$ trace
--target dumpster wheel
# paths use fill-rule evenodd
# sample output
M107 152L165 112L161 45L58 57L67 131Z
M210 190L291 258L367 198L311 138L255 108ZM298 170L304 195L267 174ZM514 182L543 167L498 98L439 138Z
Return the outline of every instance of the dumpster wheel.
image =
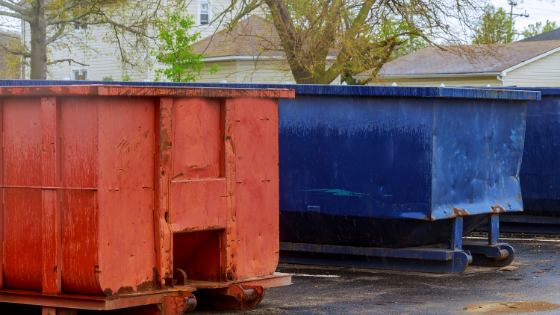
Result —
M199 304L212 308L222 310L249 310L255 308L264 299L266 287L258 286L236 285L232 285L226 288L211 290L199 290L196 294Z

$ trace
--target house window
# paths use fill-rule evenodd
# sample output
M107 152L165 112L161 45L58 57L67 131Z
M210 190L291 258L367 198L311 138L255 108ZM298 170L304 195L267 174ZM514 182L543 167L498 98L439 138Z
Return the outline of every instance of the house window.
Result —
M75 31L83 31L81 32L87 31L88 24L84 24L76 22L74 24L73 22L74 30Z
M208 25L211 17L210 16L210 4L208 0L199 0L199 24L202 25Z
M75 81L82 80L88 80L88 75L89 73L87 68L78 68L80 69L75 68L77 69L72 69L72 77L71 75L72 80L77 80Z

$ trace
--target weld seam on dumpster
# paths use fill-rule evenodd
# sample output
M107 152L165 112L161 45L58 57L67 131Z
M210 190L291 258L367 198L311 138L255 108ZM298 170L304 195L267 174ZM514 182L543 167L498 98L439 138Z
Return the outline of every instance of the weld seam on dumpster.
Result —
M70 187L52 187L32 186L0 186L0 188L11 189L29 189L50 190L87 190L96 191L99 189L97 188L90 188Z

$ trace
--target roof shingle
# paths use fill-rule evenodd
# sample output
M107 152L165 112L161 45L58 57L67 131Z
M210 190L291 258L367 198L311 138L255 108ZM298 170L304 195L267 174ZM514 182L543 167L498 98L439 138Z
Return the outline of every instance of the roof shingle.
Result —
M552 41L530 42L519 42L503 44L476 45L464 46L446 46L447 52L436 47L428 47L385 64L380 72L380 76L407 75L455 74L474 73L483 73L500 72L555 49L560 47L560 40L550 40Z

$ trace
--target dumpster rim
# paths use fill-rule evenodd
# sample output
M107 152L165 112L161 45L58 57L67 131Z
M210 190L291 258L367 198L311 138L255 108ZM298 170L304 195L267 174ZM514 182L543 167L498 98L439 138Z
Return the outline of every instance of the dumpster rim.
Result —
M224 98L240 98L244 97L267 98L273 98L277 99L286 98L295 98L295 91L287 89L266 89L232 88L201 87L181 86L166 86L162 87L144 86L131 86L90 84L92 85L51 85L29 86L0 86L0 97L29 96L113 96L140 97L201 97Z
M87 85L83 81L29 80L0 80L0 86L43 86L50 85L54 86L97 85L114 86L112 85L146 87L184 87L230 89L284 89L295 90L295 95L319 95L342 96L367 96L400 97L439 98L495 99L506 100L541 100L541 92L538 88L492 87L438 87L416 86L369 86L347 85L325 85L303 84L260 84L238 83L189 83L167 82L130 82L108 81L88 81Z

